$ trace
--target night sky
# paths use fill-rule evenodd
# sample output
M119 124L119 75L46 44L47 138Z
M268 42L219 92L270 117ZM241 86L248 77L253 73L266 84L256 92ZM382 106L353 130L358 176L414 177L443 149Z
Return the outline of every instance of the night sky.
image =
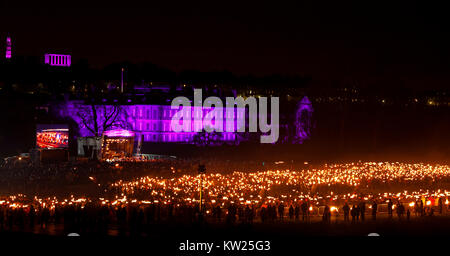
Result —
M319 1L312 3L282 4L275 0L270 3L254 2L245 4L228 1L213 1L196 4L192 2L159 4L147 2L143 5L132 1L95 3L91 1L56 1L52 3L1 3L0 28L2 49L7 32L13 37L13 54L41 56L46 52L71 53L74 60L87 59L92 67L99 68L111 63L120 61L141 62L146 61L178 71L189 69L197 69L202 71L227 70L239 75L253 74L258 75L282 74L311 75L315 81L326 81L355 79L376 84L387 83L409 87L446 88L450 81L450 43L447 37L449 33L447 7L443 6L417 4L410 1L402 1L393 6L390 2L373 1L369 4L362 5L357 2L337 1L332 4Z

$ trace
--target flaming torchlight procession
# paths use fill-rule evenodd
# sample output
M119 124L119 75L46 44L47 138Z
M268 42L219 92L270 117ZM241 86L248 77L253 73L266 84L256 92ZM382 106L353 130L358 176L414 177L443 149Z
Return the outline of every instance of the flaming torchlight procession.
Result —
M182 174L173 166L159 176L154 175L130 178L126 181L118 178L106 184L98 184L100 178L89 175L89 180L104 190L98 197L79 197L72 195L66 198L55 196L40 197L21 194L2 196L0 202L0 223L4 229L10 217L22 224L32 218L40 219L46 225L51 223L55 225L51 232L59 232L56 225L64 218L63 226L76 220L65 219L70 211L83 215L91 211L103 213L97 216L96 222L101 222L102 218L109 219L104 224L105 232L123 231L125 220L121 220L123 214L128 213L130 218L135 214L143 214L145 218L133 220L141 223L176 220L180 222L196 220L200 215L208 221L216 223L222 220L227 222L260 223L277 220L288 222L304 221L313 222L330 221L346 223L351 217L363 220L366 214L379 219L390 219L394 215L406 219L428 216L448 216L450 191L450 166L434 164L412 164L381 162L360 162L345 164L327 164L313 168L309 166L298 170L281 169L261 171L236 171L225 173L210 171L206 174ZM201 181L204 193L202 198L203 208L199 208L200 201L199 192ZM124 163L117 163L110 168L116 168ZM44 228L38 232L50 232ZM12 230L15 224L10 224ZM358 216L354 213L358 209ZM19 214L15 218L13 213Z

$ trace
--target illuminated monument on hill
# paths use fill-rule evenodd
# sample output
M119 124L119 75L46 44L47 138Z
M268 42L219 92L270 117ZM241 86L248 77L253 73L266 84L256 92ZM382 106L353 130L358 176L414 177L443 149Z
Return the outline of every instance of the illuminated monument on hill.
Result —
M6 39L6 53L5 55L6 59L11 59L12 55L12 45L11 38L8 36Z
M45 54L45 64L49 64L51 66L61 66L70 67L71 65L71 55L52 54Z

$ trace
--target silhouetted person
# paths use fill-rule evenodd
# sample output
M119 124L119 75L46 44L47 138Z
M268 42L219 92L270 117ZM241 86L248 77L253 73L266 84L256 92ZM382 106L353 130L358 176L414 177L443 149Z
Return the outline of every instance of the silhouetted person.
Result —
M299 220L300 208L297 203L294 210L295 220L297 221Z
M356 220L359 221L360 213L361 215L360 209L358 205L354 205L357 206L355 208L356 216Z
M430 217L434 215L434 208L432 207L430 207L429 211L429 215Z
M126 225L127 213L125 208L123 207L119 207L116 212L117 220L119 228L119 235L125 235L126 233ZM147 209L150 209L150 207L147 207ZM149 220L149 215L147 217Z
M44 207L42 210L41 221L41 228L46 229L48 225L48 222L50 217L50 213L48 208Z
M357 206L355 205L354 204L350 211L352 218L352 223L355 223L357 219L358 214L357 210Z
M327 204L324 209L323 216L323 222L328 223L330 223L331 217L330 207Z
M13 212L14 210L10 208L8 209L7 210L7 223L9 230L12 230L14 219L14 214Z
M220 206L221 205L217 205L215 208L215 215L218 222L222 221L221 220L222 214L222 210Z
M349 220L349 216L350 208L347 202L345 202L344 206L342 208L344 215L344 221L348 222Z
M263 223L266 221L266 216L267 212L266 207L262 207L260 211L260 216L262 224Z
M250 223L254 220L251 219L253 218L252 215L253 211L252 210L249 206L248 204L245 209L245 221L246 223Z
M23 208L20 208L16 211L17 219L16 221L19 228L19 230L23 231L24 227L25 219L25 213Z
M36 213L33 205L30 206L29 219L29 225L32 230L34 228Z
M253 205L252 205L250 214L250 218L249 222L252 223L253 223L255 217L256 211Z
M281 221L283 220L284 215L284 211L285 207L284 207L283 203L280 203L278 207L278 214Z
M138 211L135 206L132 206L130 210L130 217L129 221L130 225L130 232L132 236L137 235L138 231Z
M273 205L272 207L271 205L271 209L270 213L271 211L272 222L274 222L276 220L277 216L277 209L275 205Z
M230 204L228 208L227 222L228 224L232 224L235 223L236 217L236 208L234 204Z
M289 217L291 221L294 217L294 209L292 205L292 203L289 208Z
M143 209L139 207L137 213L136 231L138 235L143 231L142 228L145 218L144 210ZM169 205L168 208L169 208L168 215L169 220L172 220L172 215L170 207L172 205ZM106 222L107 222L105 217L103 220ZM106 212L103 213L106 214Z
M398 218L400 221L403 217L404 211L405 210L403 204L400 202L398 202L397 207L397 212Z
M443 210L443 199L440 197L439 196L438 203L438 208L439 214L441 214L442 216Z
M365 219L365 203L363 200L359 205L359 210L361 218L361 221L364 221Z
M389 218L392 218L393 210L393 205L392 200L389 200L388 205L387 203L388 209L388 214Z
M272 221L272 214L273 216L272 211L272 206L269 204L268 204L265 210L266 210L266 216L268 221Z
M420 214L419 203L417 200L414 204L414 212L416 217L418 217Z
M237 207L237 211L239 219L239 220L241 223L245 222L245 213L243 208L239 206Z
M424 207L423 202L424 201L420 200L419 205L420 216L423 217L425 213L424 211Z
M308 210L309 210L308 207L308 203L305 201L303 201L302 205L301 203L302 215L302 221L306 221L307 220Z
M407 216L407 221L410 221L410 209L407 209L407 214L406 212Z
M375 220L376 220L377 210L378 205L377 204L375 200L372 205L372 219Z

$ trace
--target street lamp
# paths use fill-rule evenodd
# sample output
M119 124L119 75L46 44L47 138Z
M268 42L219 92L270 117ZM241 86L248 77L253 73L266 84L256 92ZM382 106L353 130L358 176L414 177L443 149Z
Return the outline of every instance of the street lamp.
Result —
M200 175L200 192L199 190L200 198L200 214L203 214L203 205L202 201L203 201L202 195L203 191L203 174L207 173L206 172L206 170L205 165L199 165L198 168L198 172Z

